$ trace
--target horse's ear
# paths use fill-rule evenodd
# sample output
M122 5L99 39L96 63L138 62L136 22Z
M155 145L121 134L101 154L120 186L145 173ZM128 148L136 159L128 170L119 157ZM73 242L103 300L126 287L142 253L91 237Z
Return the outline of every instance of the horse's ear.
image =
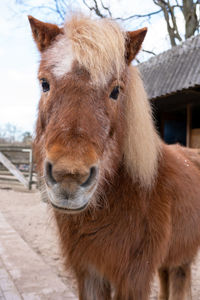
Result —
M143 41L145 37L147 32L147 28L146 27L135 31L129 31L127 32L126 45L126 60L127 64L130 64L131 62L135 57L139 51L141 47Z
M32 31L33 37L36 43L38 48L41 52L48 48L54 39L55 41L56 36L62 32L62 30L56 25L48 23L45 23L38 20L31 16L28 16L28 17Z

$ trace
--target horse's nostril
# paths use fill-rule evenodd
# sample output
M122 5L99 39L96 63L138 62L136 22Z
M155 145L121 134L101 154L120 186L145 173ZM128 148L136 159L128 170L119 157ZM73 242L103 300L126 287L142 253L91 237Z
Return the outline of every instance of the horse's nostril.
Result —
M90 185L95 178L97 174L97 169L98 171L97 167L94 166L90 168L90 173L88 177L85 182L81 184L81 187L86 187Z
M45 176L47 183L50 183L52 185L57 183L55 179L52 174L52 169L53 167L51 163L47 161L45 163Z

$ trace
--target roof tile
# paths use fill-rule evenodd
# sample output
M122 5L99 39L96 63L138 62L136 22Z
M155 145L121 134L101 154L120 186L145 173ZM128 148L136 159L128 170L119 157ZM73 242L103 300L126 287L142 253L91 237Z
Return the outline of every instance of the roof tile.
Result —
M188 39L183 43L168 50L150 59L146 62L139 64L138 68L139 67L149 99L153 99L185 89L193 87L200 84L200 35L197 35Z

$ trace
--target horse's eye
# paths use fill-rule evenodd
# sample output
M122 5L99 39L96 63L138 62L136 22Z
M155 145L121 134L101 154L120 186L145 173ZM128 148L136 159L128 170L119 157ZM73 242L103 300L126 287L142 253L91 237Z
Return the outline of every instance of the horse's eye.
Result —
M48 92L50 90L50 86L48 82L44 77L42 80L41 78L41 84L43 92Z
M115 100L117 100L119 94L120 88L119 86L115 86L112 91L110 95L110 99L111 98Z

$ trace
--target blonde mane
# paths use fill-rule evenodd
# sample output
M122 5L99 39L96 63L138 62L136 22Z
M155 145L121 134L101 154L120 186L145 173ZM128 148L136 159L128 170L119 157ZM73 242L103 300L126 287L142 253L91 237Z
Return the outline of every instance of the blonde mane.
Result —
M155 129L152 118L152 112L138 69L130 65L129 69L126 102L126 110L127 132L124 141L124 154L126 167L133 179L133 180L138 182L144 187L151 187L155 179L157 172L159 156L160 156L161 141Z

